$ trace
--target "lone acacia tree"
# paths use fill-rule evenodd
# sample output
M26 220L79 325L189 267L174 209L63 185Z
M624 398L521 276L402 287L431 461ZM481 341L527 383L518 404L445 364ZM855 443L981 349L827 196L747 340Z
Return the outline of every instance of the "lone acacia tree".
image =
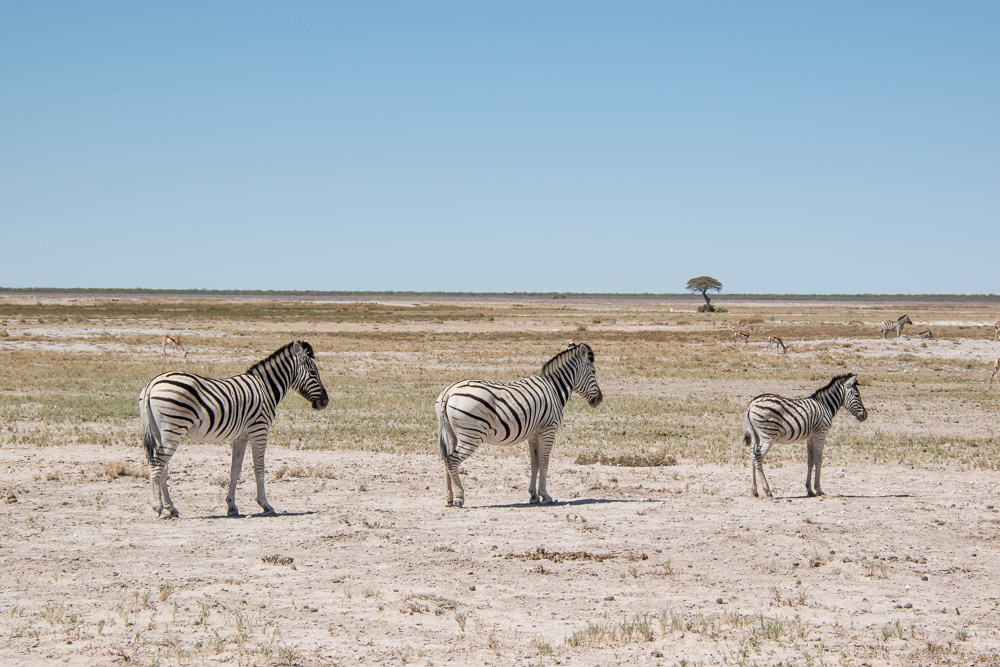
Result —
M693 292L700 292L705 299L706 305L698 310L714 312L715 308L711 304L708 294L709 291L721 292L722 286L721 282L709 276L703 276L690 279L687 284L686 289Z

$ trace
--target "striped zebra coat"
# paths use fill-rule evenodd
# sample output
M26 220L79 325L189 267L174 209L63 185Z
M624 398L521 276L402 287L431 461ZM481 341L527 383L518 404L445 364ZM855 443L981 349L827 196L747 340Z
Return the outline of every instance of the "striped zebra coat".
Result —
M908 315L904 315L896 321L883 321L881 325L882 338L885 339L889 332L895 331L897 338L901 336L901 332L905 324L913 324Z
M855 374L846 374L835 377L825 386L806 398L791 399L772 394L763 394L752 399L744 412L744 445L750 446L752 495L757 496L757 475L759 474L765 494L773 497L763 470L762 463L773 444L807 441L807 465L806 488L807 496L824 495L820 483L823 447L834 417L840 408L844 405L860 421L867 419L867 412L862 402ZM811 479L814 468L815 476Z
M546 488L547 469L555 435L562 421L564 407L573 392L581 394L593 408L601 403L603 396L597 382L592 349L587 344L572 345L545 364L540 375L509 382L491 382L479 380L464 380L451 385L440 394L435 405L439 426L439 443L446 470L446 505L462 507L465 497L464 488L458 472L459 465L482 444L512 445L528 441L531 462L530 503L554 503Z
M309 343L302 341L288 344L252 366L244 374L219 380L182 372L168 372L155 377L144 387L139 396L139 407L142 421L143 443L150 468L152 509L163 518L178 517L178 512L170 498L167 486L167 466L183 436L199 442L217 443L233 440L230 484L226 499L230 516L239 516L235 501L235 490L247 443L251 446L257 489L257 501L266 514L273 515L275 510L267 501L264 482L265 463L264 458L268 434L278 405L289 390L294 390L308 400L316 410L328 405L328 395L320 378L313 349Z

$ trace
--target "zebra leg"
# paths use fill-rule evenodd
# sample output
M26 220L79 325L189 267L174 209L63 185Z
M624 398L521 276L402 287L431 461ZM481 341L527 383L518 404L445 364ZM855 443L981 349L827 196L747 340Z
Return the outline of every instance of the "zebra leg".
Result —
M446 461L445 466L445 470L446 506L452 506L454 499L452 484L451 473Z
M170 497L167 484L168 468L168 461L163 461L162 468L162 474L159 481L159 487L160 493L163 503L163 511L160 512L160 518L175 518L179 517L179 513L173 503Z
M539 442L537 437L533 437L528 440L529 455L531 466L531 474L529 488L530 504L539 504L541 500L537 492L537 480L539 468Z
M446 475L447 481L446 486L448 505L461 508L464 504L464 486L461 480L458 469L461 461L450 456L446 462ZM454 487L454 495L452 492L452 484Z
M276 514L275 510L267 501L265 489L265 468L266 434L255 438L251 442L251 447L253 459L253 464L257 490L257 501L260 506L264 510L263 514L267 516L272 516Z
M818 496L822 496L826 494L821 490L820 478L822 463L822 457L825 440L825 435L817 438L815 445L815 465L814 486L815 494Z
M807 497L813 497L815 494L811 483L812 471L813 471L816 459L815 454L815 442L810 438L807 442L807 473L805 483Z
M229 488L226 498L228 509L227 516L240 516L235 501L235 491L237 483L242 467L243 460L247 443L247 439L233 441L231 472Z
M763 461L772 445L772 442L766 442L762 448L758 447L755 453L755 459L754 464L756 468L756 472L760 478L765 495L769 498L774 498L763 470Z
M552 504L556 502L546 491L547 472L550 455L554 442L554 433L552 434L544 434L539 437L537 446L539 473L538 490L538 494L541 498L541 504Z
M149 463L150 473L151 499L151 506L153 510L158 516L162 513L163 507L163 501L161 491L161 480L164 475L164 471L162 462L158 460L155 456Z

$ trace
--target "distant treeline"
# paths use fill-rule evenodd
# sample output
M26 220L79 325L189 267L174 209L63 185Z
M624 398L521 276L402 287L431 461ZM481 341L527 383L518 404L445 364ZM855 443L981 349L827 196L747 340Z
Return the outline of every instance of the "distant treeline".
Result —
M45 295L68 294L72 295L196 297L297 298L416 298L468 298L528 300L553 299L618 299L699 302L703 299L699 294L681 293L586 293L564 292L448 292L426 291L333 291L311 290L229 290L195 289L101 288L72 288L42 287L22 288L0 287L0 294ZM859 302L899 301L922 302L1000 302L1000 295L994 294L734 294L723 293L715 297L720 303L747 301L787 301L791 300L817 302L854 301Z

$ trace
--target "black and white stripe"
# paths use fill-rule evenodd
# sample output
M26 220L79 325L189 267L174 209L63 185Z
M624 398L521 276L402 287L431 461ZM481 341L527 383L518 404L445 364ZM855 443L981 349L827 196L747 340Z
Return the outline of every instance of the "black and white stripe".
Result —
M556 432L562 421L564 408L572 393L576 392L586 399L591 407L598 406L604 397L597 382L592 348L585 344L571 344L569 348L558 354L545 364L540 375L509 382L491 382L479 380L464 380L451 385L440 394L435 405L439 426L439 442L446 469L446 504L461 507L464 503L464 488L458 473L458 466L482 444L512 445L528 440L531 463L530 502L554 502L546 490L546 477L550 454Z
M889 332L895 331L897 338L901 336L902 329L905 324L913 324L908 315L904 315L896 321L886 320L888 321L883 321L881 327L882 337L884 340Z
M823 495L820 484L823 447L833 419L838 410L844 405L860 421L867 419L867 412L862 402L855 374L846 374L835 377L825 386L806 398L791 399L772 394L762 394L752 399L744 413L744 444L751 446L752 494L757 497L757 477L759 473L766 496L773 497L763 471L762 463L772 444L807 441L807 465L806 488L808 496ZM809 480L815 467L814 486Z
M165 518L179 516L167 490L167 466L183 436L201 442L233 442L231 475L227 500L229 516L238 515L235 499L235 489L247 443L251 445L257 488L257 501L268 515L275 511L266 498L264 483L264 458L268 433L275 416L277 406L289 390L295 390L319 410L328 405L328 394L320 378L312 346L304 341L290 343L249 368L244 374L219 380L182 372L166 372L152 379L140 393L139 402L143 431L143 442L149 464L153 510Z

